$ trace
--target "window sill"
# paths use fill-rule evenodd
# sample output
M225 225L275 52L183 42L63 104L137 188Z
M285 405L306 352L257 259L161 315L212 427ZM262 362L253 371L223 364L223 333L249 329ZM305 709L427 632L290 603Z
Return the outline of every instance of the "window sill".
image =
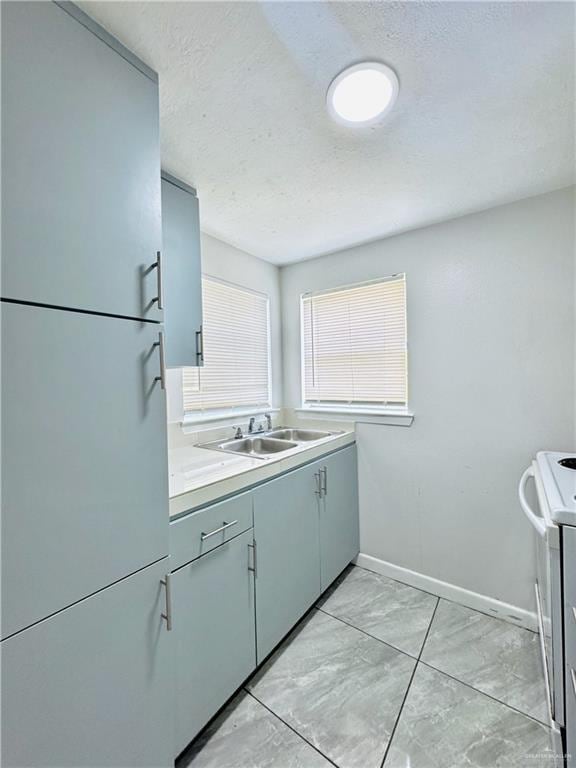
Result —
M321 421L323 417L328 420L335 420L336 415L340 421L351 421L357 423L370 423L401 426L411 426L414 420L414 413L406 409L384 409L329 406L305 406L295 409L295 413L301 416L309 416Z
M243 410L232 410L209 411L185 414L180 426L184 428L200 425L206 423L211 423L221 421L237 420L247 416L262 416L266 413L274 414L279 413L280 409L265 406L261 408L247 408Z

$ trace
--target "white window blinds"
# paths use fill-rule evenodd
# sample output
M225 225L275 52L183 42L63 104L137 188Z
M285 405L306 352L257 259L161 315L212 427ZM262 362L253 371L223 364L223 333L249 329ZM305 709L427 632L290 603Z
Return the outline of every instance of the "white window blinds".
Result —
M302 334L303 394L304 404L337 404L403 407L407 405L407 352L405 275L396 275L385 279L302 296Z
M269 311L268 296L205 276L203 280L203 324L204 366L200 368L183 368L183 399L186 412L270 406Z

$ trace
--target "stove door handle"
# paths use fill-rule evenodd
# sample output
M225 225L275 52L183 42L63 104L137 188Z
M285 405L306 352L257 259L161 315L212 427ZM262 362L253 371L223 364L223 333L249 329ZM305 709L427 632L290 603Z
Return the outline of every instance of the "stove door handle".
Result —
M526 469L521 478L518 489L518 493L520 504L527 518L535 529L539 536L543 537L546 533L546 523L542 518L536 515L529 505L526 499L525 492L526 485L529 478L534 478L535 474L532 465Z

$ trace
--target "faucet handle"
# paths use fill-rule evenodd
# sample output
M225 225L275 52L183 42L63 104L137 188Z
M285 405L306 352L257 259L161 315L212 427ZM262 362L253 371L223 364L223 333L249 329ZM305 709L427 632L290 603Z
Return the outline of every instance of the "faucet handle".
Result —
M235 435L235 439L241 439L243 438L243 434L242 429L240 426L236 427L235 426L232 428L236 430Z
M270 414L266 412L265 417L267 424L267 430L270 431L272 430L272 419Z

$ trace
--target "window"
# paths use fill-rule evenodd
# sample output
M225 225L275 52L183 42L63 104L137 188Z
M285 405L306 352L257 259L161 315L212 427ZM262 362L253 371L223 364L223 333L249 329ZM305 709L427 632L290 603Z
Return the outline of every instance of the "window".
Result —
M269 407L271 403L269 335L269 304L267 296L236 285L229 284L211 277L203 276L203 322L204 364L203 368L183 368L183 401L185 413L196 413L202 411L260 408Z
M321 406L346 409L383 410L405 409L407 405L407 352L405 275L395 275L385 279L303 295L301 301L303 392L303 407Z

